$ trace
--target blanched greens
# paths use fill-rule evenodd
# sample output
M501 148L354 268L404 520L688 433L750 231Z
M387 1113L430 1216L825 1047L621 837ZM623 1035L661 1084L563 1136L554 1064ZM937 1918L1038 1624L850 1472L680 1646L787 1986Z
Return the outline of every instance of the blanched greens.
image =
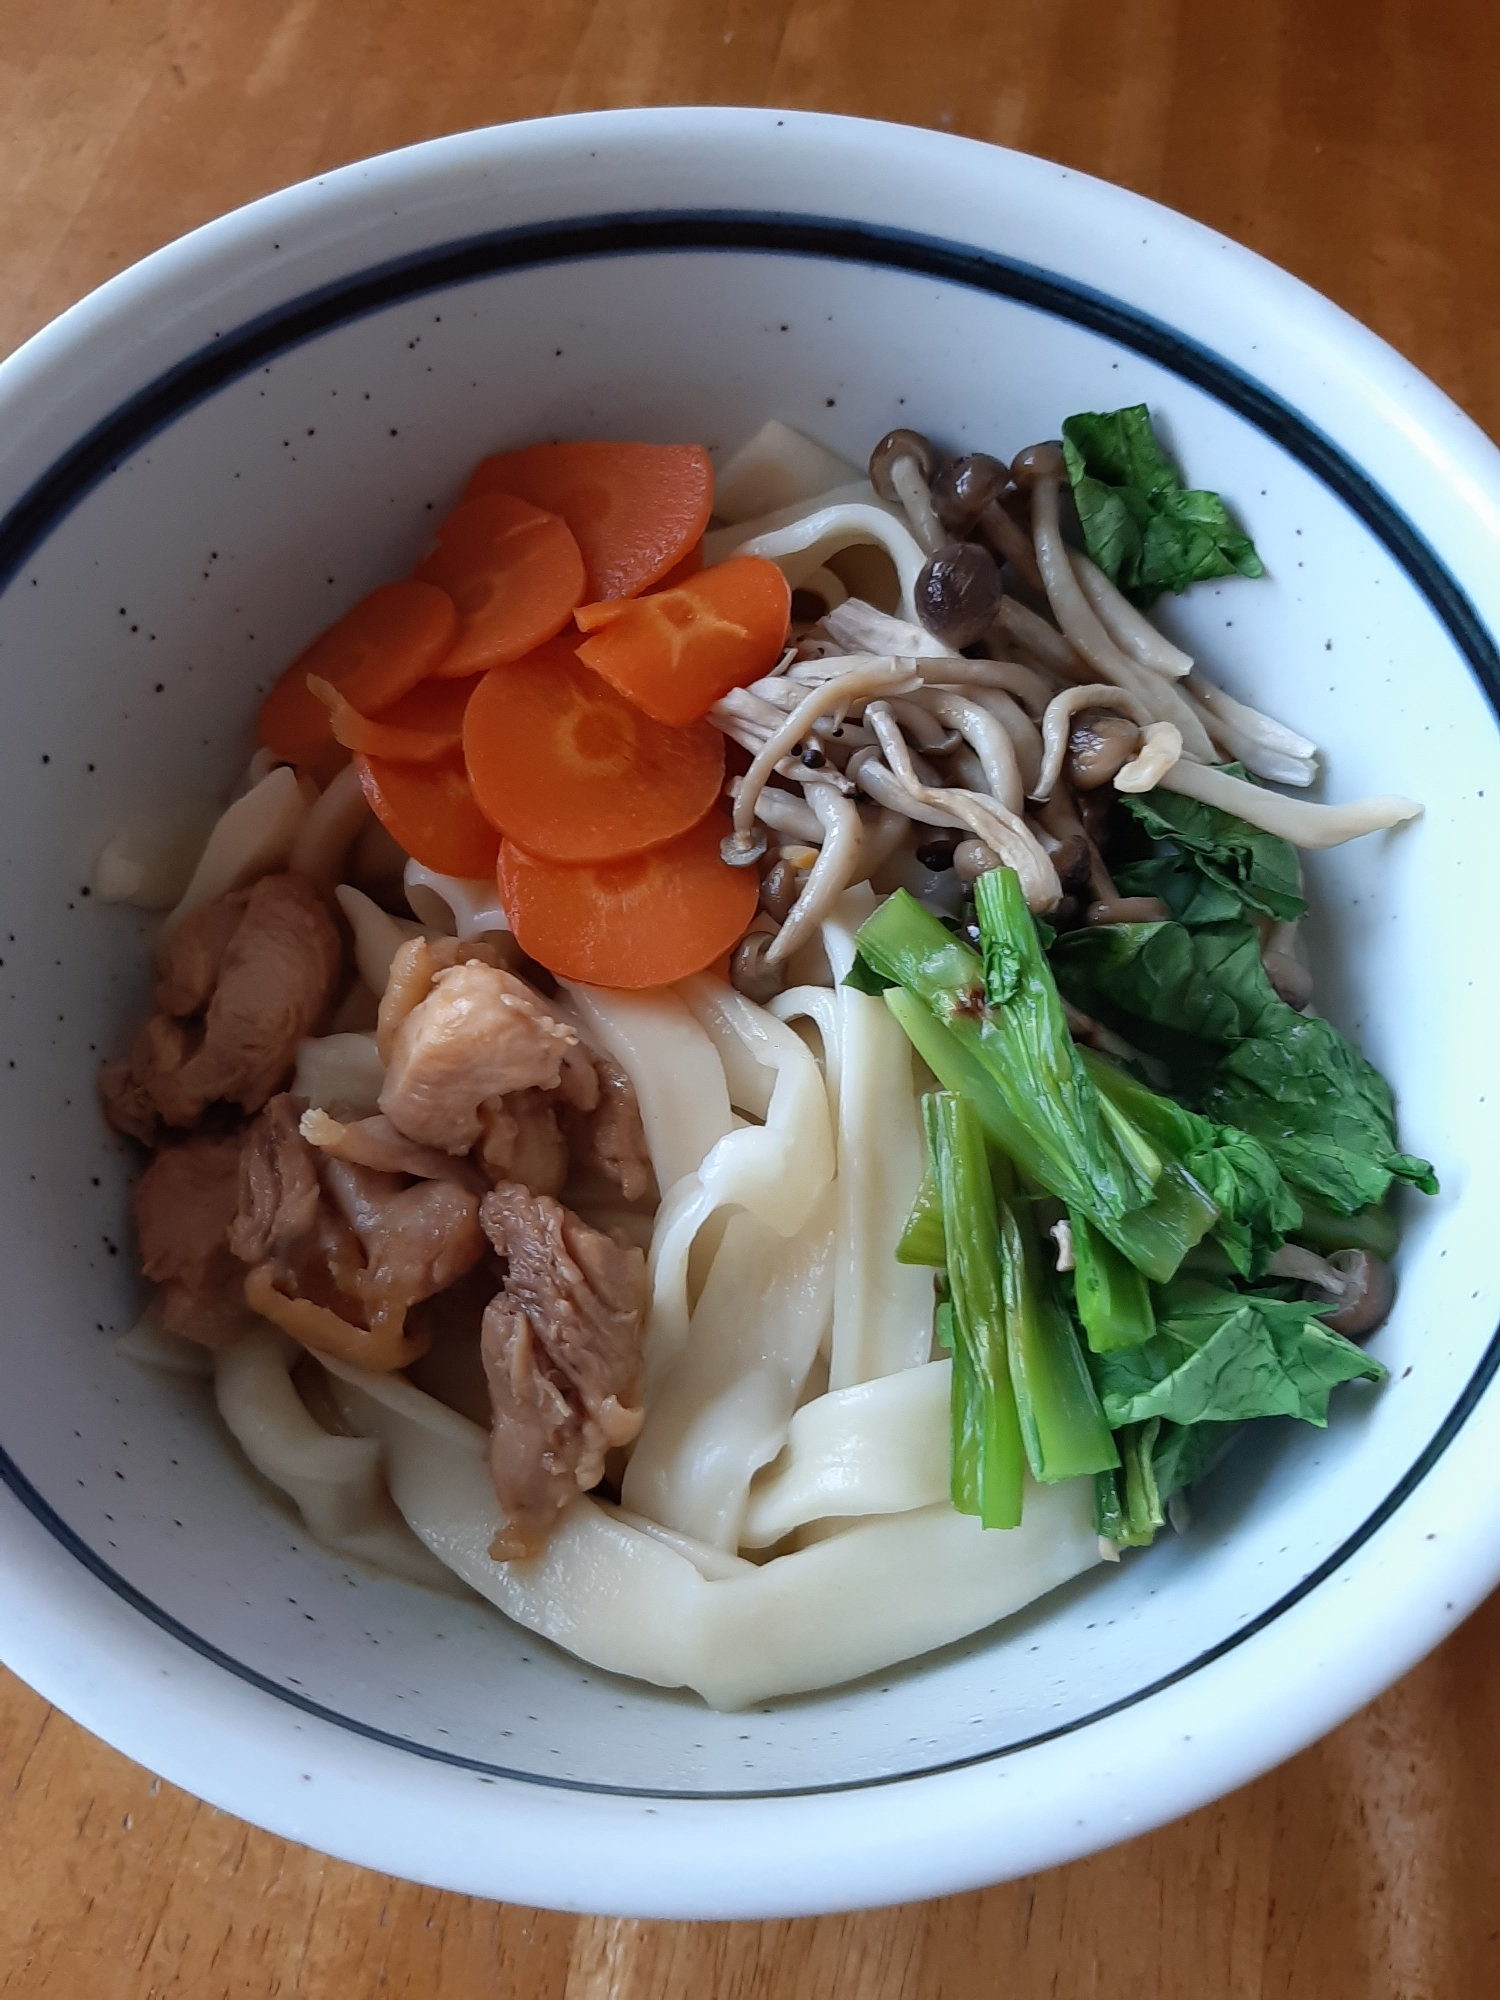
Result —
M1233 575L1260 577L1264 569L1250 539L1237 529L1217 493L1186 489L1155 435L1145 404L1106 413L1079 413L1063 422L1064 454L1086 546L1091 559L1136 605L1146 609L1166 590L1181 592L1194 582Z

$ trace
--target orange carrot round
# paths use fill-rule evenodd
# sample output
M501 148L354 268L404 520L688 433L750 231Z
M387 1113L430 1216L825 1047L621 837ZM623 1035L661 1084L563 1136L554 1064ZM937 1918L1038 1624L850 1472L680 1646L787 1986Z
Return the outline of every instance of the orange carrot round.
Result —
M642 852L686 831L711 807L723 783L724 737L706 722L679 729L653 720L575 658L572 641L560 636L522 661L486 675L469 703L464 722L464 753L475 799L494 825L534 855L571 863L602 861Z
M434 678L423 682L374 718L363 714L329 683L310 674L308 688L327 709L336 741L348 750L400 762L428 762L460 752L464 711L480 677L461 680Z
M613 988L636 989L666 985L713 965L740 938L756 912L759 879L754 868L730 868L721 859L720 842L730 830L729 819L716 808L695 826L667 844L631 858L590 865L564 865L532 857L508 839L502 842L497 872L501 899L518 943L527 954L559 976Z
M575 614L577 626L590 636L578 648L578 657L656 721L681 725L700 719L728 689L754 681L774 668L785 644L790 614L790 588L778 567L762 557L738 557L695 574L673 590L661 590L632 600L580 605Z
M331 684L361 713L373 713L392 704L434 669L453 645L459 616L448 594L430 583L405 581L382 586L363 599L317 639L285 670L262 704L258 721L259 741L281 759L310 768L335 748L328 710L306 687L309 674Z
M578 545L563 519L518 497L496 490L466 498L440 526L437 547L417 568L417 579L445 590L457 606L460 622L456 641L438 670L444 675L467 676L520 658L562 629L585 590L585 569Z
M592 440L534 446L484 459L472 475L464 498L502 491L562 516L582 549L587 571L587 587L580 595L594 601L630 597L663 578L701 540L711 512L714 473L703 448Z
M355 759L366 799L376 816L410 857L437 872L465 878L485 878L495 866L500 837L475 804L461 760L453 755L431 763L404 763L358 754Z

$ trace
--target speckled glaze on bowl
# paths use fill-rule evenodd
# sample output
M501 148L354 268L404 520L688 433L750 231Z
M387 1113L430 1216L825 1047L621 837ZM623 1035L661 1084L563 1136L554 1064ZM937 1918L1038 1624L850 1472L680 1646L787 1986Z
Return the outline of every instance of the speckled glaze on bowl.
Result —
M937 1894L1058 1862L1155 1824L1253 1776L1352 1712L1435 1643L1500 1575L1493 1222L1500 1199L1489 1099L1500 1087L1489 1013L1493 934L1473 919L1496 835L1500 459L1471 425L1408 365L1319 297L1242 250L1137 198L1031 159L908 129L767 112L687 110L560 119L452 138L345 170L228 216L109 283L0 367L0 801L0 1097L5 1123L6 1393L0 1407L0 1653L17 1672L111 1743L219 1806L343 1857L453 1889L560 1907L703 1918L804 1912ZM124 1041L147 993L146 925L87 899L93 853L126 815L184 792L214 794L241 764L258 694L303 641L372 584L406 568L481 451L550 434L702 439L722 454L773 413L858 458L896 421L958 446L1012 450L1082 409L1148 399L1193 480L1221 488L1257 538L1270 580L1194 591L1165 620L1228 684L1328 746L1326 796L1399 789L1429 802L1420 825L1313 861L1321 1001L1397 1083L1405 1143L1439 1163L1442 1199L1411 1205L1397 1313L1376 1340L1390 1385L1342 1392L1330 1430L1269 1426L1205 1487L1191 1532L1073 1586L991 1633L858 1686L731 1716L590 1670L489 1612L365 1573L318 1548L229 1448L201 1383L144 1374L113 1352L137 1305L127 1238L128 1166L94 1109L95 1062Z

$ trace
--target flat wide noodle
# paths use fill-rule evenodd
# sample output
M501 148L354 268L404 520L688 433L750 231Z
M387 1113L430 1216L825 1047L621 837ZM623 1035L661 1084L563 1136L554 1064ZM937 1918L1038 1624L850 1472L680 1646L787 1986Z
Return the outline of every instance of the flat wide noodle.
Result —
M951 1362L943 1359L817 1397L792 1415L783 1452L753 1480L739 1545L750 1548L767 1548L810 1522L908 1511L943 1503L950 1493Z
M898 1264L892 1253L921 1184L925 1159L913 1073L912 1049L902 1029L881 1000L841 984L835 991L839 1011L838 1206L830 1387L838 1389L925 1364L931 1353L933 1310L932 1275L926 1269ZM822 934L835 975L842 980L854 956L854 932L875 907L876 898L866 883L844 894Z
M222 1419L255 1469L293 1500L312 1536L333 1550L371 1562L387 1572L455 1596L467 1594L453 1571L430 1554L393 1508L383 1475L381 1443L375 1437L334 1437L317 1424L289 1378L302 1350L263 1321L215 1353L215 1396Z
M731 1214L693 1312L685 1350L661 1381L626 1471L621 1497L628 1507L676 1531L730 1552L739 1545L751 1480L758 1469L778 1454L832 1311L833 1194L826 1188L801 1231L787 1240L749 1212Z
M711 1580L684 1550L585 1497L573 1505L542 1554L524 1563L495 1564L486 1551L502 1520L485 1468L486 1433L402 1381L329 1361L339 1405L352 1428L380 1439L395 1502L424 1545L509 1616L602 1668L668 1687L691 1686L715 1708L734 1710L775 1696L836 1685L951 1642L1008 1615L1099 1561L1090 1481L1027 1488L1025 1519L1016 1531L988 1532L942 1505L861 1522L757 1568L710 1550L704 1564L730 1569Z

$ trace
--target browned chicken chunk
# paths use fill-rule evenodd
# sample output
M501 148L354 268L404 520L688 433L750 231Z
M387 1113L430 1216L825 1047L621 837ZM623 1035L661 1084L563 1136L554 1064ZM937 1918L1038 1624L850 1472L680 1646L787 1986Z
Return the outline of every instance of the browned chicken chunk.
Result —
M243 1284L247 1303L307 1346L380 1371L404 1366L422 1351L423 1340L407 1331L409 1308L447 1288L479 1261L485 1249L475 1194L447 1179L416 1182L335 1158L309 1145L298 1130L303 1102L282 1094L272 1100L247 1136L242 1157L238 1213L230 1230L229 1247L250 1270Z
M231 1136L193 1137L160 1152L134 1187L133 1208L144 1276L162 1286L163 1323L168 1331L214 1348L246 1321L242 1268L229 1250L228 1235L238 1207L240 1138Z
M575 1031L551 1017L537 991L512 974L478 962L466 962L438 971L426 996L402 1019L391 1037L379 1109L410 1139L454 1153L467 1152L481 1137L479 1107L486 1101L527 1089L556 1089L562 1079L564 1056L578 1047Z
M506 1182L520 1185L533 1194L553 1196L560 1194L568 1175L569 1151L555 1106L548 1094L535 1089L514 1092L505 1098L487 1101L478 1108L482 1131L476 1154L490 1184Z
M490 1472L506 1521L489 1552L498 1561L521 1559L538 1551L570 1502L600 1482L608 1449L629 1442L640 1429L641 1348L647 1293L643 1254L591 1229L556 1201L507 1184L486 1195L480 1212L484 1230L507 1266L504 1287L485 1311L481 1347L492 1406Z
M180 1129L195 1124L209 1105L224 1100L255 1114L291 1075L298 1042L312 1031L329 1004L341 969L342 946L332 919L314 887L300 876L278 873L205 906L184 921L171 939L156 996L158 1009L142 1031L127 1062L105 1066L100 1085L107 1115L118 1128L152 1144L162 1123Z
M635 1202L653 1189L654 1179L636 1092L628 1076L610 1057L594 1054L591 1058L597 1075L598 1097L593 1109L570 1111L564 1120L574 1165L585 1170L593 1168L618 1187L625 1202Z

